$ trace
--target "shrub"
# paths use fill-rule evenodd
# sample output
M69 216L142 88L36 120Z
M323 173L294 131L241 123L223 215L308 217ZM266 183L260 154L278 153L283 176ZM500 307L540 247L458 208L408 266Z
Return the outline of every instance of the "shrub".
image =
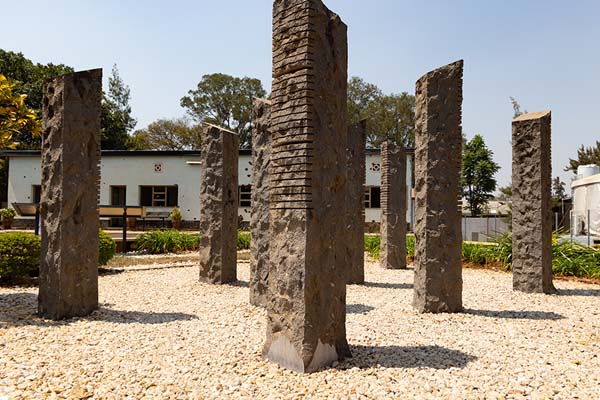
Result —
M15 277L37 276L39 270L41 241L39 237L29 233L18 232L10 233L0 234L0 278Z
M250 249L251 235L249 231L238 231L237 242L237 250L245 250Z
M100 229L99 232L99 265L105 265L112 259L116 252L116 243L107 233Z
M155 254L176 253L193 250L198 248L199 240L199 236L196 234L189 234L177 231L178 230L165 229L167 230L158 230L145 233L136 238L136 247L138 250L145 251L151 254Z
M379 259L380 255L380 235L365 235L364 240L365 247L365 251L368 253L370 257L375 259Z
M0 209L0 217L5 218L13 218L16 216L16 212L14 209L10 208L2 208L4 209Z

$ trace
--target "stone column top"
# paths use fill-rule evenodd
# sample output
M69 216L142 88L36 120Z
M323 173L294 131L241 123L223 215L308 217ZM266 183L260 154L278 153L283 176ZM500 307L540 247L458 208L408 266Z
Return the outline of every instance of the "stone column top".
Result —
M64 74L47 78L43 80L44 84L52 82L56 80L64 78L73 76L78 75L80 76L84 74L88 74L92 77L96 78L99 76L101 79L102 75L102 68L97 68L93 69L81 71L78 71Z
M444 76L448 74L448 70L456 69L460 69L461 73L463 68L464 61L462 59L446 65L435 69L426 73L422 77L417 80L417 84L420 81L429 79L434 77L440 74Z
M220 130L234 135L239 136L239 133L235 132L223 127L206 122L202 122L203 125L208 128L215 128Z
M519 122L529 120L540 119L545 117L551 115L551 111L547 110L545 111L539 112L535 112L523 114L513 119L513 123L515 122Z

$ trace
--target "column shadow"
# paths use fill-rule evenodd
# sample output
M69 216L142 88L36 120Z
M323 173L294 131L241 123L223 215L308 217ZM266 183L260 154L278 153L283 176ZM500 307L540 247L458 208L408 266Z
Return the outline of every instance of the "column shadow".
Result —
M338 367L339 370L349 369L357 367L363 369L375 367L396 368L430 368L435 369L464 368L471 362L478 358L474 356L457 350L450 349L435 345L427 346L366 346L360 345L351 347L353 358L345 360Z
M346 307L346 313L349 314L366 314L371 311L375 309L374 307L362 304L347 304Z
M362 286L377 288L394 289L411 289L415 286L414 285L410 283L398 283L378 282L365 282Z
M38 326L47 327L67 325L79 320L101 321L124 324L134 323L145 324L160 324L178 321L185 321L197 319L197 316L191 314L172 312L174 313L166 313L148 312L125 310L117 310L107 307L107 305L102 305L88 316L60 321L55 321L43 319L37 316L37 294L25 292L19 293L0 294L0 327L23 326Z
M558 289L557 292L558 295L571 296L595 296L600 297L600 289Z
M556 320L565 319L564 316L553 312L537 311L526 311L528 310L521 311L503 310L499 311L487 310L465 309L463 313L478 316L493 318L512 319L543 320Z

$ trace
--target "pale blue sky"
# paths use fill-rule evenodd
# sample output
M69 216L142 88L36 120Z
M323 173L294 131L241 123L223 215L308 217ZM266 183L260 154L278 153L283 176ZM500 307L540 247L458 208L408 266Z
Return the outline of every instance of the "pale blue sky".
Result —
M327 0L326 4L349 25L349 75L359 76L389 92L414 92L414 82L427 71L461 58L465 60L463 117L463 128L469 138L478 133L483 135L503 168L498 175L501 185L510 179L510 143L512 110L508 96L514 96L527 111L553 110L553 175L559 175L566 181L570 175L562 171L569 158L574 156L579 145L590 145L600 137L598 118L600 114L600 2L547 0L471 1ZM113 63L117 63L122 77L132 90L132 106L140 128L158 118L182 116L184 112L178 100L198 82L203 74L218 72L260 78L266 89L270 90L271 56L271 0L176 1L91 0L17 1L1 0L3 20L0 26L0 48L21 52L36 62L66 63L79 70L102 67L107 77Z

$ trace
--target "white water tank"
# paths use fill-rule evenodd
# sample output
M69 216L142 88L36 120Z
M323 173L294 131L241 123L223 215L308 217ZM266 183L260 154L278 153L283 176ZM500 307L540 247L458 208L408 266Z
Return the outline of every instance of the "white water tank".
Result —
M578 166L577 171L577 179L583 179L600 173L600 168L598 165L592 164L588 164L590 165L586 165Z

